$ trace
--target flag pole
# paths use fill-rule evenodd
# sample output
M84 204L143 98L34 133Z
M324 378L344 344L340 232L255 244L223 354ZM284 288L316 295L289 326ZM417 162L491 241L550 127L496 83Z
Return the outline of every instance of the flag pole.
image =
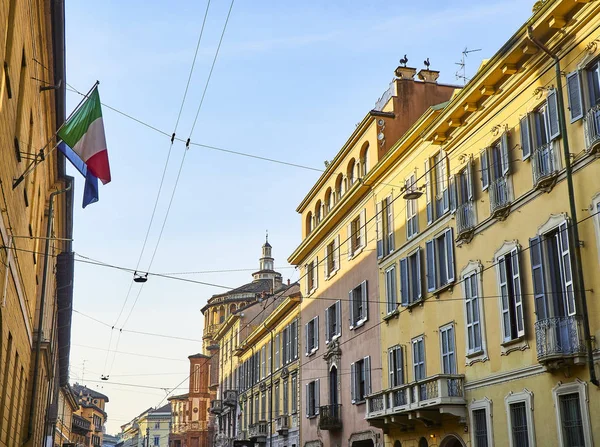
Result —
M51 143L58 133L75 113L79 110L82 105L89 97L99 84L98 79L96 81L87 93L83 97L81 100L59 127L52 135L46 144L36 153L33 161L28 165L23 173L16 179L14 179L12 187L13 190L22 183L27 176L43 161L45 160L44 151ZM63 141L59 139L56 144L48 153L48 155ZM39 156L40 161L37 160Z

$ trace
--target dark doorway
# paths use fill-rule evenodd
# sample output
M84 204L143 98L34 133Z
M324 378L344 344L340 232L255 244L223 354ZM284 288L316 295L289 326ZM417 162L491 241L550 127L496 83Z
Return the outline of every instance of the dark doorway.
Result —
M332 406L338 404L338 378L337 369L334 365L330 370L329 379L329 402Z

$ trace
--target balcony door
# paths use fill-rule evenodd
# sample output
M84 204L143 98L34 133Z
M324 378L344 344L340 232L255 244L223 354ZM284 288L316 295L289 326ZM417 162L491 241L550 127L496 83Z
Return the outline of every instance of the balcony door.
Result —
M330 405L334 406L338 404L338 374L336 366L332 366L330 370L329 377L329 399Z

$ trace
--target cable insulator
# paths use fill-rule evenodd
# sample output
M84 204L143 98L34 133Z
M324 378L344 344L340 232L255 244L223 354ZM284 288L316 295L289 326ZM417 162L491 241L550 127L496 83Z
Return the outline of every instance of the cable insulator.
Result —
M173 143L176 135L174 131L171 137L171 143Z
M188 149L191 141L189 137L186 142L186 149Z

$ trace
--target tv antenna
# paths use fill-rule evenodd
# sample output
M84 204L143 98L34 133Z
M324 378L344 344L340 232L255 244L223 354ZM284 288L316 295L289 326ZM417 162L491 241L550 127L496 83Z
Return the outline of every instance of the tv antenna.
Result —
M466 75L466 59L470 53L481 51L481 49L469 49L466 47L462 52L462 56L460 62L454 63L459 66L459 67L455 74L456 79L462 79L464 86L470 80Z

